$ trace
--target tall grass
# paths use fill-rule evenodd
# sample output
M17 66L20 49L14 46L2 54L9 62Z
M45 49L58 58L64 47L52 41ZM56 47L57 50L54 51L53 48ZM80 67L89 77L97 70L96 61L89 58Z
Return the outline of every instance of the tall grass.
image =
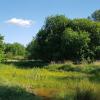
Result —
M51 99L52 100L100 100L100 95L99 97L100 89L100 80L99 82L100 75L99 71L100 66L96 65L74 65L70 63L68 64L54 64L46 66L45 66L42 68L35 67L26 69L24 68L21 69L14 65L10 65L0 64L0 84L1 86L14 87L20 87L24 89L26 91L33 94L37 95L38 97L45 98L45 100ZM95 81L94 77L95 75L96 79ZM11 100L13 99L8 99ZM29 100L31 99L26 99ZM20 100L19 98L18 100ZM36 100L38 100L37 98ZM9 94L10 96L10 93Z

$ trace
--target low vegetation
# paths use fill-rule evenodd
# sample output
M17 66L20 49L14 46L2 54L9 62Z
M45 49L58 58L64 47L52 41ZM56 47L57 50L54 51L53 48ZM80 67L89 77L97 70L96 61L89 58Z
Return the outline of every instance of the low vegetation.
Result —
M80 100L81 97L81 100L100 100L100 94L99 96L100 90L100 64L94 64L86 65L88 64L79 65L75 65L71 63L59 64L55 64L43 65L42 68L34 64L34 66L33 67L27 66L27 68L23 67L24 66L20 67L13 63L8 63L10 64L0 64L0 99L3 100L23 100L21 99L28 100L70 100Z

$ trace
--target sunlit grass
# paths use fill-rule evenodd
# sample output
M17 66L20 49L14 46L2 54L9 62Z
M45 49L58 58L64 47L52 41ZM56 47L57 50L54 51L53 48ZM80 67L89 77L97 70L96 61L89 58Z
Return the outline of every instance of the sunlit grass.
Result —
M46 66L42 68L39 68L35 67L27 69L23 68L23 69L17 67L13 65L8 65L0 64L0 85L12 87L19 87L24 88L27 92L32 93L34 93L39 96L43 96L51 98L55 98L58 100L62 99L67 100L77 100L74 98L76 98L83 93L85 92L83 91L89 92L89 96L93 96L96 95L97 100L99 100L100 99L98 94L100 93L100 84L99 77L100 74L96 74L96 69L100 68L99 66L95 66L93 69L93 65L86 65L83 67L82 65L81 67L77 65L69 64L59 64ZM95 82L95 79L91 78L91 77L95 76L96 75L97 80ZM99 71L97 72L98 73L99 73ZM85 93L84 95L86 95Z

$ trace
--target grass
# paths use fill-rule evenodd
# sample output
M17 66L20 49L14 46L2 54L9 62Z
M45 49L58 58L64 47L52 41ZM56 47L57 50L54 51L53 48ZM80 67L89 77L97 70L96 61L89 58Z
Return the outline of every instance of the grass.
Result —
M73 65L72 63L60 64L55 64L45 65L45 64L41 67L34 65L33 67L28 66L28 63L27 66L29 67L21 67L22 63L18 63L19 65L12 63L9 64L0 64L0 100L100 100L100 94L99 96L100 90L100 65L95 63L90 65L84 64L86 65Z

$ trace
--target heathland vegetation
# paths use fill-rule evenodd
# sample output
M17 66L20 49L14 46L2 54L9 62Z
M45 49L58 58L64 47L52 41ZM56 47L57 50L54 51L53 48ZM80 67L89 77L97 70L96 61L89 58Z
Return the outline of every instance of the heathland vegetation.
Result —
M0 37L0 100L100 100L100 94L99 96L100 90L100 45L100 10L97 10L87 18L78 19L70 19L66 17L63 15L59 15L51 16L47 17L43 26L36 35L33 39L26 47L19 43L12 43L14 44L6 43L4 42L4 38L1 34Z

